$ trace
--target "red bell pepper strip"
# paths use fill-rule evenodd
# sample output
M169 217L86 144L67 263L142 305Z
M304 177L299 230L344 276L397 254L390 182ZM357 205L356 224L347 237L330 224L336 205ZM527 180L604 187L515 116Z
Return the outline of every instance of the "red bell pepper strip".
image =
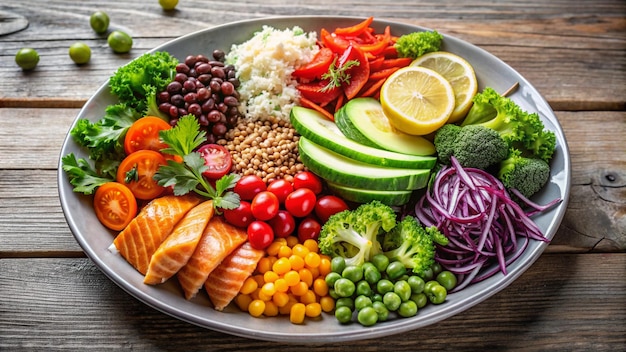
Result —
M303 97L322 106L324 106L336 99L341 93L342 95L342 90L338 87L334 87L325 89L329 84L329 80L321 80L308 83L299 83L296 87L300 93L302 97Z
M320 78L323 74L327 72L331 64L334 59L335 55L331 49L324 47L322 47L309 63L295 70L292 74L295 77L310 79Z
M380 89L386 80L386 78L384 78L373 82L369 87L368 89L367 89L358 95L364 97L369 97L374 95L378 93Z
M351 99L355 97L369 79L370 72L369 63L363 51L359 49L359 47L352 45L348 47L339 60L338 67L341 67L350 61L355 60L359 62L359 66L354 66L346 71L350 75L349 84L342 85L345 94L347 99Z
M321 113L327 118L332 121L334 121L334 116L328 111L319 105L313 102L302 96L300 98L300 105L304 107L313 109Z
M397 67L405 67L409 65L412 61L412 58L398 58L394 59L387 59L382 62L381 69L385 69Z
M358 36L362 33L367 30L373 21L374 17L370 17L365 20L353 26L340 28L336 28L334 32L335 33L339 35L343 35Z
M374 72L371 73L369 79L372 80L376 80L385 79L389 77L393 72L397 71L400 67L393 67L385 69L384 69Z
M375 57L369 61L370 69L371 72L374 72L380 70L382 66L382 64L385 59L383 56L377 56Z
M347 48L350 44L350 42L343 38L339 36L332 34L325 29L320 29L320 37L324 46L330 48L333 52L338 53L343 53Z

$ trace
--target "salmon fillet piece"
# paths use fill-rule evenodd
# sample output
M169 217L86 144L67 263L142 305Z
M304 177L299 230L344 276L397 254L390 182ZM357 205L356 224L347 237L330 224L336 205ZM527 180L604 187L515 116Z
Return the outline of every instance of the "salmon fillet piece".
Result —
M259 250L252 247L249 242L246 242L238 248L222 261L220 265L212 271L204 285L206 291L216 310L221 311L236 297L247 278L253 273L256 268L258 263L265 253L263 250Z
M186 265L178 271L177 276L179 282L184 292L186 299L192 299L202 287L211 272L232 252L248 239L246 231L229 224L221 217L216 216L208 223L198 244L194 252Z
M179 271L187 262L193 253L208 223L214 214L213 200L209 200L199 204L193 208L180 220L171 233L160 245L152 256L144 279L144 283L154 285L163 283Z
M148 268L151 257L158 247L163 241L172 231L174 227L187 212L200 203L200 198L191 195L181 196L172 196L159 197L149 202L129 224L126 228L119 233L114 240L113 243L117 250L136 270L145 275Z

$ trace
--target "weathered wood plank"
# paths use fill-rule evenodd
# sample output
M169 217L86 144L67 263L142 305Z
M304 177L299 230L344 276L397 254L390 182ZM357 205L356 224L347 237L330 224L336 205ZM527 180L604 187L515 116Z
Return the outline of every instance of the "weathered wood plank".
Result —
M146 4L141 1L95 5L65 1L40 2L31 0L0 8L13 10L28 17L31 23L28 29L0 38L0 70L5 78L0 84L0 106L78 107L120 66L147 50L187 33L233 21L271 16L298 15L335 15L368 16L416 24L464 39L489 51L511 65L534 84L556 110L622 110L626 108L626 74L622 69L626 63L626 4L618 0L589 3L584 1L573 3L569 1L520 3L514 1L460 5L452 1L414 3L395 2L380 6L379 2L345 2L343 11L336 11L336 2L328 0L283 2L279 1L259 1L240 3L186 1L178 6L178 10L164 16L158 4ZM128 55L114 55L107 46L105 38L94 33L88 25L89 15L97 8L105 9L112 18L111 28L128 31L135 40L134 49ZM24 73L13 63L13 54L26 43L40 51L42 59L34 72ZM67 49L74 41L83 41L93 48L92 60L89 64L78 67L69 60ZM52 80L72 89L50 92L44 82ZM77 80L76 75L88 75L90 80Z
M15 351L45 350L50 351L73 350L90 351L113 350L153 351L157 350L180 351L199 350L211 345L211 350L266 351L282 350L297 351L376 351L381 349L381 340L356 341L338 346L333 344L309 346L258 341L236 337L197 327L177 320L150 308L131 297L109 280L87 259L1 259L0 264L0 340L0 349ZM626 345L626 281L617 279L626 276L626 253L615 254L544 255L525 273L506 289L476 306L447 320L413 332L384 338L385 350L404 351L426 350L431 351L475 351L479 350L502 351L621 351ZM579 337L573 346L570 337L575 335ZM326 316L332 324L334 318Z

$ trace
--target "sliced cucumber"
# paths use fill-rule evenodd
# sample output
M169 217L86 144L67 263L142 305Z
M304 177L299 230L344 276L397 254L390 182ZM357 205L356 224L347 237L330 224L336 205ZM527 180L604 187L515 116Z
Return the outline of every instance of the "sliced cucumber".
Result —
M353 128L359 131L362 136L381 148L400 153L415 155L433 155L435 152L435 148L432 142L421 136L410 135L399 131L392 127L388 119L384 114L382 107L379 101L373 98L365 97L350 100L343 108L344 110L343 114L347 121L341 123L346 124L351 123L352 127L348 127L348 129Z
M298 106L294 106L291 112L291 121L292 125L300 135L305 137L315 143L342 155L365 163L382 166L415 169L430 169L436 164L436 157L430 156L420 156L397 153L377 148L365 146L348 138L341 132L336 123L329 120L320 113L314 110Z
M366 137L357 129L356 129L347 116L345 110L345 105L337 111L334 116L336 125L343 134L343 135L349 139L357 142L364 145L376 148L381 149L377 144L371 141Z
M299 141L299 152L302 162L308 169L327 181L356 188L387 191L403 191L419 189L425 187L428 181L430 173L430 169L409 169L385 167L364 163L341 155L314 143L305 137L301 137Z
M345 200L358 203L368 203L374 200L377 200L390 206L400 206L408 203L412 195L413 191L380 191L355 188L326 181L330 191L339 196Z

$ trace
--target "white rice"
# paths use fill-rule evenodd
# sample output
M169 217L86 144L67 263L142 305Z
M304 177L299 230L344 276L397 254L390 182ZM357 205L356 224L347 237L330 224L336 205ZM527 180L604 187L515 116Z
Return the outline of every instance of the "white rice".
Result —
M225 59L227 63L232 64L236 67L238 77L241 83L239 89L241 108L245 116L252 121L259 120L266 120L272 116L289 121L289 116L291 109L299 101L299 93L295 87L297 82L291 78L292 72L298 67L310 61L320 48L316 45L317 36L315 32L305 33L301 28L296 26L291 29L279 30L265 25L262 30L258 32L249 40L241 44L234 44Z

